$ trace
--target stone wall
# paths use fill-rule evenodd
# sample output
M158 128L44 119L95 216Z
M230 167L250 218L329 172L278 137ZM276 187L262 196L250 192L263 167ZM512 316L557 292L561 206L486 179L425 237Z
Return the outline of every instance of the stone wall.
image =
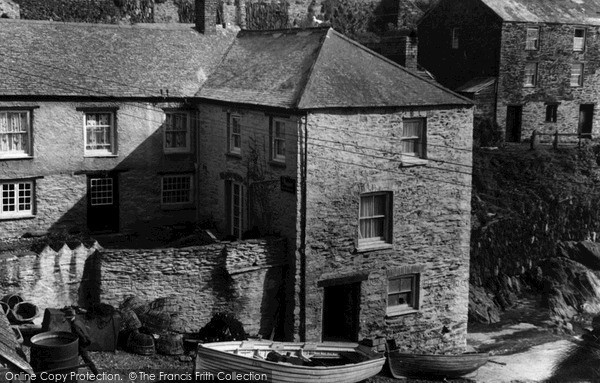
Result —
M419 43L419 64L432 73L441 84L451 89L455 89L474 78L481 77L498 76L502 20L478 0L442 0L440 4L427 13L419 23L418 27ZM451 43L452 31L454 27L459 28L459 44L458 49L453 49Z
M25 300L37 305L40 310L40 314L43 314L45 308L61 308L65 306L77 305L79 300L79 288L84 269L85 261L98 247L97 245L90 248L80 245L72 249L65 245L56 251L47 246L38 254L31 252L24 254L4 255L0 256L0 297L9 294L17 294ZM41 324L42 315L35 320Z
M120 199L119 213L120 229L130 231L143 231L157 224L166 224L193 221L195 217L195 210L192 205L176 210L166 210L160 205L161 189L161 177L169 172L194 173L194 156L192 152L185 154L164 154L163 149L163 138L162 127L164 115L160 105L150 105L142 103L26 102L1 102L0 107L31 108L33 120L32 130L33 153L32 158L0 160L0 180L35 179L35 212L33 218L0 220L0 238L17 237L27 232L69 230L86 231L87 219L87 174L115 172L118 176ZM84 112L76 109L81 107L116 108L117 126L116 130L117 152L116 156L96 157L85 157L84 152Z
M197 331L209 321L213 315L219 312L233 313L242 323L247 333L254 335L271 336L277 315L281 319L280 306L285 304L281 298L286 260L285 240L275 238L267 240L253 240L179 249L131 250L102 250L91 256L86 264L86 270L82 282L82 298L86 305L99 301L117 306L127 297L132 295L149 302L157 298L169 297L170 302L179 307L179 313L173 325L175 330L183 332Z
M4 18L19 19L20 17L20 8L18 4L10 0L0 0L0 18Z
M340 111L315 112L308 115L308 134L311 139L308 147L306 241L305 259L297 264L298 273L297 300L306 304L297 309L297 332L308 340L317 341L322 338L322 326L324 286L360 281L360 305L358 338L378 336L394 338L402 349L431 352L461 351L466 345L468 293L471 182L472 108L413 108L393 110L365 110L358 114ZM360 194L372 191L393 191L393 244L387 249L364 251L358 247L358 221ZM412 270L420 273L422 305L418 311L396 316L386 316L388 278ZM420 166L401 166L399 138L404 117L424 117L427 122L427 163ZM306 282L306 296L302 296L302 279Z
M508 105L521 105L523 109L521 139L528 138L534 130L546 133L578 133L579 109L580 104L597 104L600 97L600 76L597 72L600 62L600 40L598 36L600 27L587 27L585 51L579 52L573 51L573 40L575 25L504 23L502 30L502 45L498 93L497 116L499 125L505 129ZM525 50L527 26L540 27L540 45L538 50ZM523 87L525 65L529 62L538 63L537 84L533 87ZM571 64L580 63L584 64L583 86L570 86ZM557 122L546 122L546 103L558 103ZM599 114L594 113L593 135L598 132Z

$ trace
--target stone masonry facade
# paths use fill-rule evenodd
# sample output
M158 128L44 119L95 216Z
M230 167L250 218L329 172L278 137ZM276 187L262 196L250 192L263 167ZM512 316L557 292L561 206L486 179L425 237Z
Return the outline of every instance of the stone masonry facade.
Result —
M557 132L577 135L578 131L580 104L596 104L600 98L600 75L598 71L600 64L600 41L598 37L600 27L563 24L535 23L504 23L502 30L502 45L499 77L497 111L497 119L499 126L506 127L507 106L522 106L522 124L521 139L529 138L534 130L547 134ZM539 50L525 50L527 27L539 28ZM525 63L537 63L537 81L534 87L524 87ZM583 64L583 78L581 86L571 86L571 64ZM585 48L581 51L574 51L574 28L585 28ZM557 104L557 122L546 122L546 108L547 104ZM594 112L592 138L596 135L599 121L598 113Z
M307 340L318 341L323 337L324 295L328 286L344 286L352 282L360 283L358 337L381 336L395 340L401 349L425 352L459 352L466 346L469 259L471 178L470 176L473 114L472 108L418 108L385 110L369 109L357 113L338 110L309 113L308 119L308 164L306 180L307 200L305 258L298 261L297 300L306 303L297 308L297 332L305 335ZM387 191L392 193L392 240L388 248L365 250L360 247L358 241L359 204L361 193ZM388 283L389 278L407 273L418 273L420 282L419 293L421 304L418 310L400 315L386 315ZM426 120L427 160L414 167L402 161L399 139L404 118L421 118ZM301 284L304 278L306 295L302 296Z
M31 133L32 151L29 157L0 161L0 181L30 180L34 182L35 205L31 217L0 220L0 238L17 237L29 232L68 231L87 231L88 194L87 178L96 174L114 174L118 183L115 201L118 205L119 231L140 231L151 230L156 225L186 222L194 222L196 213L193 204L170 210L161 205L161 179L166 174L194 174L193 144L189 153L166 154L163 149L163 136L164 108L178 108L181 104L149 104L138 102L123 102L101 103L57 101L21 102L0 102L0 110L29 110L31 115ZM95 158L84 154L84 115L86 110L114 112L116 130L115 139L116 154ZM195 113L190 111L190 121L194 119Z

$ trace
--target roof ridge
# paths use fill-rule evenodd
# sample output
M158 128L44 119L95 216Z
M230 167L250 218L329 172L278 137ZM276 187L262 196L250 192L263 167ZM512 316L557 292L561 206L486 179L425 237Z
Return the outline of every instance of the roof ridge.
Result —
M432 85L463 100L471 104L473 103L473 101L443 86L435 81L433 81L421 76L416 73L393 61L384 56L383 56L361 44L332 29L331 29L337 36L361 49L370 54L402 70L408 74Z
M14 19L0 18L0 23L29 24L51 25L60 26L74 26L98 28L131 29L151 29L174 30L183 30L196 27L194 23L142 23L124 24L102 23L76 22L66 21L44 20L22 19Z
M301 103L308 85L311 80L313 71L316 65L319 60L323 47L328 37L330 32L334 30L330 27L327 27L327 32L321 40L317 55L310 68L306 76L304 83L299 90L298 95L294 101L295 107L298 108ZM320 29L324 29L322 26Z
M239 32L246 34L270 34L275 32L284 33L284 32L291 33L295 33L305 31L310 31L327 30L331 28L327 26L320 26L318 27L305 27L299 28L295 27L275 29L263 29L257 30L247 29L243 29Z

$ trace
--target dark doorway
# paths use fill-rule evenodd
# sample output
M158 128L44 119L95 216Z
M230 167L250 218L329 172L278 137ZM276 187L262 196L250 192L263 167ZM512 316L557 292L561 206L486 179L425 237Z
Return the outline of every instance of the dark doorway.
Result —
M594 108L594 104L582 104L580 106L579 117L579 121L578 132L581 138L592 138L593 116Z
M360 304L360 282L349 284L325 287L324 292L323 315L323 341L350 341L354 342L358 341Z
M93 232L118 232L119 228L119 208L118 185L118 178L116 174L109 174L105 173L101 174L88 175L87 180L87 219L88 229Z
M522 114L522 106L507 106L506 131L506 140L509 142L521 142Z

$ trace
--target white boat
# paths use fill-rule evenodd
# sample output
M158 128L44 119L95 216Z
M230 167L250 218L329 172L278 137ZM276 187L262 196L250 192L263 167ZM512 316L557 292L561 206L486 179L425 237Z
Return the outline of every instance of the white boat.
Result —
M308 343L261 341L231 341L199 344L194 369L196 379L213 380L267 381L275 383L311 383L315 382L328 383L356 383L380 373L385 361L384 356L373 352L367 347L356 343L336 342Z

